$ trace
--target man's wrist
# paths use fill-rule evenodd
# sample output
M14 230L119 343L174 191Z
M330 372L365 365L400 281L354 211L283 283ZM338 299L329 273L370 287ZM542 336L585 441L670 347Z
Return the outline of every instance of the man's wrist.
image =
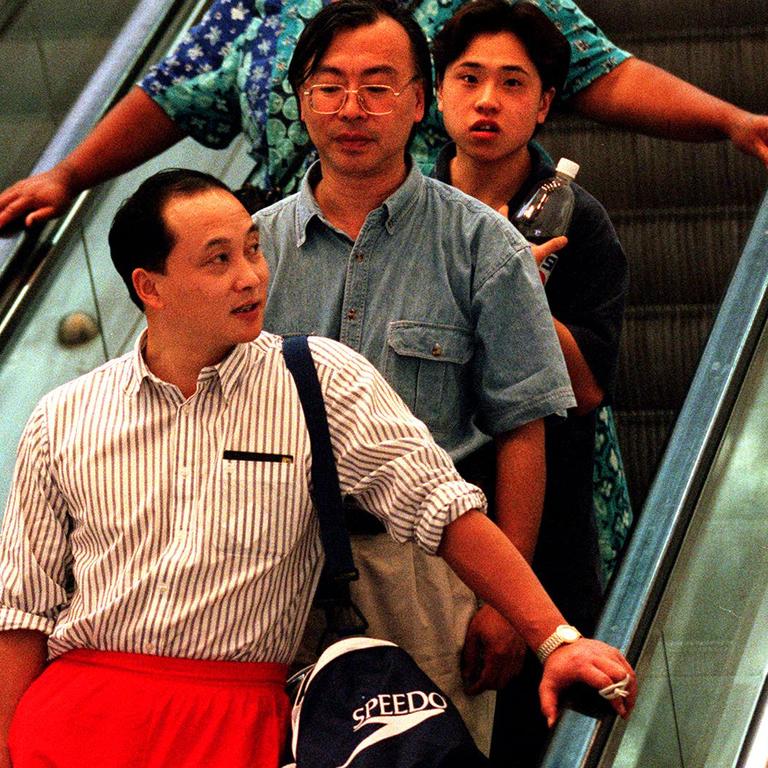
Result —
M78 174L76 167L70 162L69 158L65 158L52 169L57 175L59 180L66 188L69 195L73 197L81 192L84 188Z
M583 637L577 628L566 624L561 624L555 630L536 650L537 659L543 664L554 651L564 645L573 643Z

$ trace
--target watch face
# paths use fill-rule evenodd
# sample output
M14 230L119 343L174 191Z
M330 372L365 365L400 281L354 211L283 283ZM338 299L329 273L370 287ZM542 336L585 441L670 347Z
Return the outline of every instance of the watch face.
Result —
M573 627L568 625L564 625L558 628L558 632L560 636L563 641L568 643L573 642L580 638L580 633Z

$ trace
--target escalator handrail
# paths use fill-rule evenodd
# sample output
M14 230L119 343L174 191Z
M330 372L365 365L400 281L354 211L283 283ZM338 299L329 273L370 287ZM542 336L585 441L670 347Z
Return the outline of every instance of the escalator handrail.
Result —
M83 139L107 110L133 83L148 54L146 52L160 37L185 0L140 0L99 66L91 77L32 170L31 175L50 169L70 153ZM4 318L16 301L18 276L29 271L29 263L34 260L43 233L47 235L59 225L55 223L43 228L33 228L12 237L0 239L0 321L6 326Z
M681 410L625 556L607 600L595 636L619 648L632 663L636 662L706 476L716 452L731 410L768 313L768 193L763 199L748 239L720 308L685 402ZM585 768L596 765L614 718L606 718L600 721L568 711L557 726L541 768Z

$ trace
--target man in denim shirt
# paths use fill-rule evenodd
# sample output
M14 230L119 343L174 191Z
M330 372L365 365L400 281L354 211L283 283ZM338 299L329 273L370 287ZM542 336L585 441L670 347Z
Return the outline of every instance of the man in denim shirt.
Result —
M264 327L281 334L308 333L338 338L371 360L457 463L495 441L498 482L496 489L496 520L527 558L532 557L541 513L544 483L543 418L575 404L537 271L525 241L508 222L462 192L423 176L405 152L411 133L428 108L432 90L429 52L422 32L408 14L376 0L352 0L329 5L309 24L298 43L288 75L300 101L301 115L321 159L305 176L298 193L259 213L257 220L272 276ZM462 643L464 687L474 694L503 685L513 672L520 642L506 622L487 605L476 612L476 602L439 563L410 549L407 562L379 535L355 537L355 557L362 574L357 596L376 636L384 636L403 645L457 702L482 748L489 746L492 694L467 699L458 674Z

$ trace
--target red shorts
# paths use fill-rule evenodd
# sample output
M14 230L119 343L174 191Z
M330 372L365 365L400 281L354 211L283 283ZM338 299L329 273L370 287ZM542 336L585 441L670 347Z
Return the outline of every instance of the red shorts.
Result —
M53 661L22 697L14 716L8 740L14 768L209 768L277 768L289 725L290 707L284 688L287 666L280 664L183 659L77 649Z

